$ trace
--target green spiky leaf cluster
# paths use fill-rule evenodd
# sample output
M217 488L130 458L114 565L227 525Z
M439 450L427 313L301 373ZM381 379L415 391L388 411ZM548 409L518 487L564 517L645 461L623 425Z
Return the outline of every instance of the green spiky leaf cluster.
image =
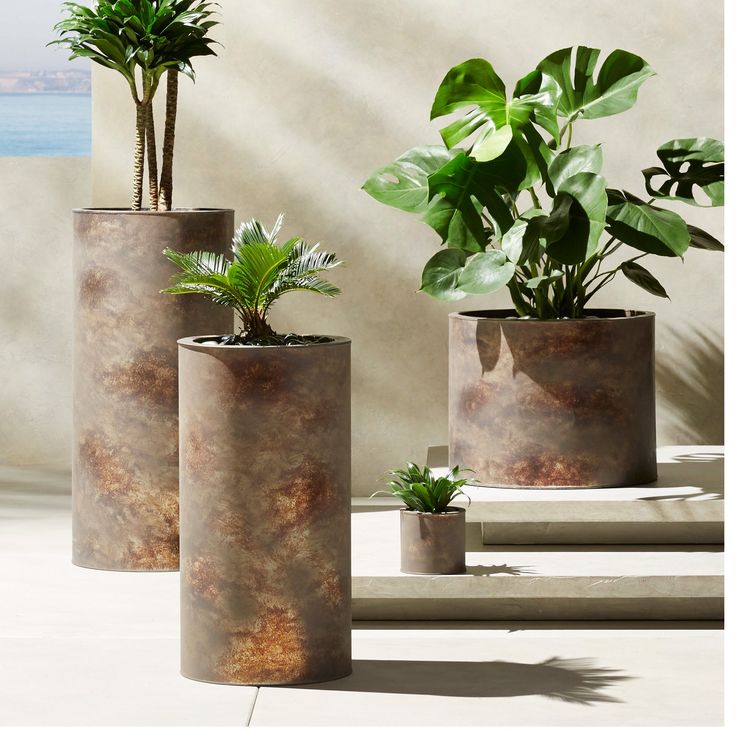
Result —
M340 292L338 287L321 277L321 273L341 265L335 254L319 251L319 243L310 246L299 237L292 238L280 245L277 241L283 222L283 215L279 215L274 226L270 231L254 219L240 225L234 237L232 246L233 260L208 252L181 253L167 248L163 254L181 270L172 277L172 285L162 293L175 294L200 294L235 310L243 322L242 334L246 340L254 340L275 334L268 323L269 311L277 299L289 292L304 291L335 298Z
M602 145L572 145L572 127L629 110L636 102L639 89L655 72L640 56L618 49L599 62L600 50L581 46L552 52L509 91L490 63L483 59L470 59L452 68L442 80L431 108L430 119L456 114L456 118L439 131L444 145L415 147L375 172L362 187L377 201L420 216L439 236L446 247L429 259L422 275L420 290L436 298L451 301L508 288L518 315L542 318L584 317L587 303L619 273L652 294L666 297L666 291L638 261L648 255L682 256L688 247L722 251L720 241L661 206L668 198L703 206L723 206L723 143L709 138L675 139L656 151L662 166L643 169L649 200L609 187L603 175ZM623 246L637 251L617 266L603 270L603 261Z
M53 27L61 37L53 42L69 49L71 58L84 57L122 74L139 101L146 92L137 90L137 69L142 73L144 87L149 86L154 92L162 73L173 67L193 79L192 58L215 54L211 47L215 42L206 35L217 22L213 17L215 3L196 0L99 0L89 7L73 2L62 3L67 16Z
M435 476L430 468L426 466L420 469L416 464L408 463L406 470L400 469L390 471L389 475L394 479L388 482L389 491L380 491L372 495L374 496L382 493L394 496L406 504L407 508L416 511L428 513L440 513L445 512L453 501L460 496L466 495L461 489L471 480L460 477L461 473L470 471L460 469L458 465L452 469L444 476Z

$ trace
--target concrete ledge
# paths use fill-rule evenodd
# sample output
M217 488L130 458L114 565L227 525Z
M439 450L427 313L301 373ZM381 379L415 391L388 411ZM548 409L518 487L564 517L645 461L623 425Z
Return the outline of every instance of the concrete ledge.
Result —
M467 574L451 576L412 576L399 572L400 553L398 512L376 505L358 504L359 512L353 514L353 618L359 620L451 620L470 619L493 620L606 620L720 620L723 616L722 548L718 546L615 546L605 545L581 546L492 546L482 544L480 523L468 523Z
M724 540L724 513L723 446L667 446L658 450L658 480L651 484L626 488L588 489L507 489L476 486L466 487L472 501L468 513L468 520L482 523L484 541L488 544L722 544ZM428 464L440 473L447 470L447 447L429 447Z

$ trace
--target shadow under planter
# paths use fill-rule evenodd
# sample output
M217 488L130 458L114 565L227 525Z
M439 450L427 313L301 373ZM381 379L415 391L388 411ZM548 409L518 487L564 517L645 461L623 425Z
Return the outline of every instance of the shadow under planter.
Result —
M587 318L550 320L521 319L506 311L485 311L450 314L449 429L449 464L469 468L480 485L499 487L585 488L632 486L657 480L654 378L654 313L617 310L592 310Z
M179 341L180 377L181 587L181 673L192 679L229 684L271 685L316 682L344 677L351 673L350 458L350 340L337 337L330 342L283 346L250 346L203 344L190 337Z
M74 255L75 301L74 322L73 564L108 570L177 570L179 566L177 340L195 330L232 330L233 311L205 300L159 294L170 282L171 264L161 253L166 246L181 251L205 250L226 253L235 227L233 210L180 210L161 212L99 209L74 211L75 250Z

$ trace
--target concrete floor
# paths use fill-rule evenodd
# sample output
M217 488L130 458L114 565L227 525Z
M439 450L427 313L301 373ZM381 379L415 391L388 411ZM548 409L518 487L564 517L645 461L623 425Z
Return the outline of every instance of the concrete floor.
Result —
M298 688L247 688L215 686L189 681L178 675L178 575L174 573L107 573L76 568L69 561L69 497L14 490L0 486L0 726L76 726L415 725L492 726L575 725L704 726L722 723L722 632L716 624L658 623L590 623L454 622L356 623L354 631L354 675L337 682Z

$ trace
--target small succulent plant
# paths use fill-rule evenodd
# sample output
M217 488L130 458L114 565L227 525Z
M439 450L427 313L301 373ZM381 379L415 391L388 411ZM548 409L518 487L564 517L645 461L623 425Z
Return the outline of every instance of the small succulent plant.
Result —
M435 476L430 468L426 466L421 469L414 463L407 463L407 470L399 469L389 471L388 475L393 478L388 484L389 491L378 491L370 497L382 494L395 496L405 503L409 510L427 513L441 513L446 512L452 502L460 496L465 496L470 503L469 497L460 489L472 480L460 477L460 473L471 472L456 465L444 476Z

